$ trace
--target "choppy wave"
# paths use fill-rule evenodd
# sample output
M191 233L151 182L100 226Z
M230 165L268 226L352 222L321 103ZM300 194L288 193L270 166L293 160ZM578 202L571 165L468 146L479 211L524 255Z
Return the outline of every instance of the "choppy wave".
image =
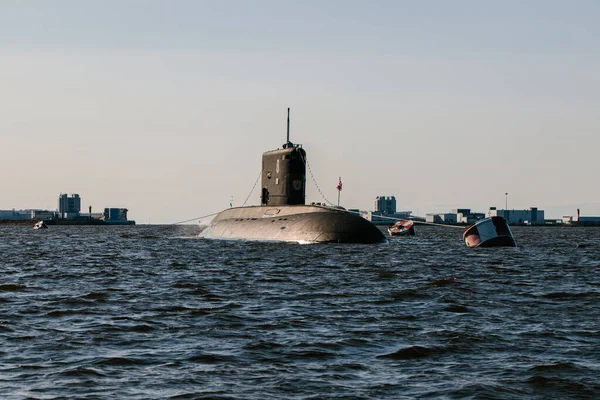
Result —
M595 398L600 391L600 330L596 319L600 289L598 240L600 228L515 228L519 249L467 249L455 231L423 226L415 238L396 238L379 245L305 245L202 240L197 237L200 228L184 226L81 227L53 227L41 233L30 228L0 226L0 261L0 392L4 398L165 398L179 399L306 398Z

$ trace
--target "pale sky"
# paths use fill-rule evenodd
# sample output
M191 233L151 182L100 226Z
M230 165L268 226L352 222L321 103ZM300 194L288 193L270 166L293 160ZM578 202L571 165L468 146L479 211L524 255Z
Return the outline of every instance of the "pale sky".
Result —
M600 187L597 176L600 145L600 1L592 1L178 1L79 1L0 1L0 209L56 208L59 193L79 193L83 208L128 207L129 217L140 223L170 223L213 213L228 207L231 195L236 207L243 203L260 172L262 152L280 147L285 142L287 106L292 108L291 140L303 144L315 178L327 198L336 203L338 175L344 180L341 202L344 207L372 210L376 195L396 195L398 208L423 215L462 207L484 212L491 206L504 207L506 191L510 210L536 206L546 211L546 218L574 214L579 206L583 215L600 215ZM323 200L308 175L307 202ZM260 204L258 186L247 204Z

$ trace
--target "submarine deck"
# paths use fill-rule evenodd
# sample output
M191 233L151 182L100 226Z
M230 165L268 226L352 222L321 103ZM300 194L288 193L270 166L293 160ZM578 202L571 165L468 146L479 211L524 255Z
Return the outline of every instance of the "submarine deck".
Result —
M343 210L317 205L286 205L284 206L256 206L232 208L225 210L218 214L200 236L211 239L227 239L292 242L305 243L376 243L386 241L383 233L372 223L361 217Z

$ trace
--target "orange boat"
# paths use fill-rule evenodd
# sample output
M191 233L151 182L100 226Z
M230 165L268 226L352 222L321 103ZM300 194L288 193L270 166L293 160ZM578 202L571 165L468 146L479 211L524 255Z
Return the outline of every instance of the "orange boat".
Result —
M401 220L393 224L388 227L388 231L391 236L415 236L414 222L411 220Z
M463 235L463 239L467 247L516 247L516 243L506 220L501 217L496 216L484 219L466 228Z

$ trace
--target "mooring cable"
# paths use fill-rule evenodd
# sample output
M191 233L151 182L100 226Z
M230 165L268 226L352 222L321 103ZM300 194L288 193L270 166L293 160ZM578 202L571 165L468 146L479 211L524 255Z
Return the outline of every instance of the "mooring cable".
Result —
M251 190L243 204L242 207L245 206L248 200L254 191L255 188L262 174L262 172L261 170Z
M461 226L436 223L414 220L409 217L405 218L399 218L380 215L376 215L377 218L387 219L397 221L409 219L416 224L429 225L453 228L464 229L468 226ZM325 202L336 209L337 207L327 199L321 190L315 179L309 164L300 151L299 154L305 166L307 167L314 185ZM219 212L214 213L186 220L173 223L171 224L174 225L199 220L219 214ZM242 206L245 206L250 197L254 191L259 180L262 175L262 170L258 176L250 192L246 198ZM360 211L352 211L346 210L344 211L362 216Z
M335 204L329 201L322 192L313 175L312 170L309 165L307 160L303 157L301 152L299 152L299 153L304 164L307 167L314 185L323 199L324 201L330 205L335 207Z
M300 151L300 155L304 164L307 167L314 185L317 189L324 201L331 206L335 207L336 206L325 197L315 179L309 164L307 160L303 157ZM460 226L444 224L427 222L423 221L411 220L414 223L418 224L439 226L446 227L464 229L464 226ZM383 216L377 215L378 218L390 219L392 220L399 221L408 218L399 218ZM360 212L347 211L353 213L360 215Z
M217 213L214 213L191 219L186 220L173 223L170 225L175 225L180 224L197 220L201 220L201 219L217 215L220 212L215 212Z
M217 213L214 213L186 220L173 223L170 224L172 225L176 225L188 222L190 222L217 215L220 212L215 212ZM254 190L261 176L262 172L262 171L260 172L258 176L250 192L247 197L242 206L245 206L246 203L250 197Z

